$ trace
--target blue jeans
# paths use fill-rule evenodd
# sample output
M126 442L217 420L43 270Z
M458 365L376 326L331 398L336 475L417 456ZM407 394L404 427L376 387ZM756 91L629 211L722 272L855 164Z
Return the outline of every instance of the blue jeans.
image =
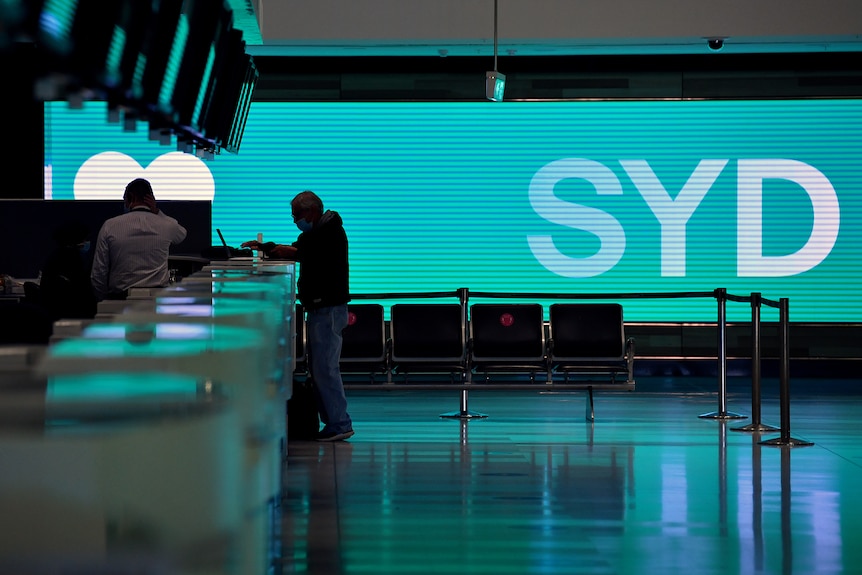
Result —
M347 304L327 307L307 311L306 322L309 366L311 375L316 385L318 407L320 418L324 425L323 431L340 433L352 430L352 422L347 410L347 403L339 364L342 347L342 332L348 322Z

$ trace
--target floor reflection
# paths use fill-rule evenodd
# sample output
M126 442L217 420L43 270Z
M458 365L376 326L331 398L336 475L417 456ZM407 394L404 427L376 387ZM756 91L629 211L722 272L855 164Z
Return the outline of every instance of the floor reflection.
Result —
M666 381L652 391L598 394L595 422L583 421L583 393L474 392L470 401L489 417L456 421L439 417L457 401L457 392L399 391L349 393L356 434L348 443L289 442L282 511L280 573L373 573L557 573L578 574L693 573L704 574L753 573L855 573L862 564L862 546L853 544L862 527L862 498L857 487L862 477L862 453L854 427L862 395L800 396L794 404L794 434L812 443L808 448L763 446L772 433L727 433L736 422L706 420L698 416L715 403L715 393L683 384L679 393L666 393ZM779 412L777 397L763 399L763 422L777 424ZM743 413L748 398L742 388L729 395L734 410Z

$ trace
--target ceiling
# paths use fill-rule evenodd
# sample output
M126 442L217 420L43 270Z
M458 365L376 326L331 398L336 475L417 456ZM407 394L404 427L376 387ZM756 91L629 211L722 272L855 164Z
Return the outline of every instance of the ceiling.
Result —
M253 56L350 57L473 57L480 56L665 55L725 53L730 54L798 53L845 53L862 51L862 3L857 0L822 0L816 4L805 0L725 0L719 3L706 0L652 0L643 3L626 0L499 0L456 0L227 0L234 12L235 26L243 31L248 53ZM723 40L720 51L707 43L712 38Z

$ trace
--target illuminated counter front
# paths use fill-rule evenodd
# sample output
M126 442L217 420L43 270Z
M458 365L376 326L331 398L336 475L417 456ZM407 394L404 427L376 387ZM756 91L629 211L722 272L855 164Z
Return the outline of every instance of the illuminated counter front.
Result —
M280 493L280 439L283 435L283 419L277 418L267 406L267 356L272 354L259 329L209 323L163 321L115 322L93 324L84 329L80 337L59 342L50 348L38 368L53 382L59 377L80 376L84 382L89 377L99 377L105 382L114 376L121 378L129 374L171 375L175 374L192 376L221 387L226 398L239 417L239 438L242 454L237 464L241 474L242 493L239 497L243 510L242 548L261 546L268 536L270 507ZM191 448L185 457L194 457L195 450ZM214 475L209 481L219 480ZM258 572L256 568L247 572Z
M283 322L279 344L282 348L280 355L284 358L283 371L283 385L289 398L295 366L295 306L296 308L294 266L293 262L281 262L276 264L257 267L243 266L227 269L206 269L191 275L178 284L160 292L161 296L179 297L184 295L194 297L204 296L249 299L263 299L280 306L279 319Z
M285 357L284 343L286 326L280 315L283 306L264 300L255 300L214 295L196 295L185 292L182 296L169 293L158 295L151 300L138 303L113 318L115 323L136 323L145 322L207 324L231 326L257 330L261 336L263 354L267 357L265 375L281 385L283 366L289 358Z
M260 440L280 433L265 411L267 371L267 358L271 356L260 330L219 324L164 321L125 322L117 321L91 324L84 329L79 337L62 341L50 347L39 365L39 369L47 375L59 375L93 373L135 373L148 372L185 374L209 378L226 386L226 393L237 404L249 437Z
M293 372L285 373L286 366L292 366L292 351L284 344L287 326L280 316L282 307L268 301L207 295L193 296L186 292L183 296L159 295L148 301L142 302L114 317L115 322L148 322L225 325L257 330L261 336L262 371L264 378L264 406L260 408L260 414L272 420L280 442L286 441L286 404L291 387L285 383Z
M164 322L152 323L148 322L134 323L108 322L89 325L83 330L80 337L63 341L51 346L38 368L48 376L95 373L152 373L183 374L206 378L224 386L226 395L237 405L248 442L261 443L279 436L281 431L266 409L265 349L260 331L254 329L210 324Z
M214 260L202 268L204 272L209 271L230 270L277 271L281 272L294 273L296 262L289 260L267 259L261 258L256 257L249 257L233 258L225 260Z
M166 573L240 574L239 565L260 563L256 549L243 543L244 449L241 417L235 405L217 384L195 376L163 373L103 373L51 376L37 413L44 415L44 425L13 429L5 426L0 436L0 572L60 572L74 565L82 572L128 572L148 564L170 566Z

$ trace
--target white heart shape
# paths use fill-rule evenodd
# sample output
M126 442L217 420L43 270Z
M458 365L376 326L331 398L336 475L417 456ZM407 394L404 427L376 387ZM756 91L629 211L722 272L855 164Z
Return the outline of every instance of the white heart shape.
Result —
M135 178L146 178L151 182L156 200L213 200L215 191L214 178L205 162L194 155L177 151L169 152L158 157L145 169L133 158L120 152L110 151L97 154L86 160L77 171L73 186L74 199L88 199L113 200L122 199L126 185Z

